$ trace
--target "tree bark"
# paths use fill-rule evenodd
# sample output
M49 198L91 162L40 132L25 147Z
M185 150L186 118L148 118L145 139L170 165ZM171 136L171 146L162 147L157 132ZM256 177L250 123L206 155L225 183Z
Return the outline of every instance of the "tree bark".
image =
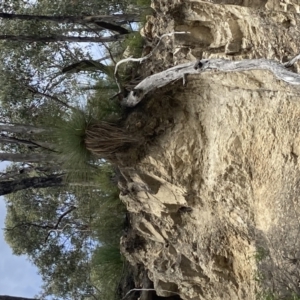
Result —
M32 177L14 180L5 181L1 181L0 184L0 196L1 196L16 192L20 190L31 188L44 188L48 187L61 186L64 184L62 175L58 175L54 174L46 177ZM2 300L1 297L0 300Z
M194 74L200 74L208 71L231 72L255 70L267 70L273 73L275 77L291 85L300 85L300 74L292 72L286 69L298 60L300 59L300 54L287 63L283 64L272 60L264 59L247 59L240 61L234 61L222 59L208 59L200 60L195 63L190 62L178 65L161 72L149 76L139 83L130 93L127 98L123 98L122 105L129 107L133 107L139 103L143 99L145 95L175 81L182 80L184 86L187 75Z
M24 145L30 147L39 147L48 150L53 151L54 145L48 144L50 143L41 142L37 142L29 140L21 139L13 137L11 137L1 134L0 137L0 143L4 143L15 144Z
M20 297L10 296L4 295L0 295L0 300L39 300L35 298L28 298Z
M48 173L57 171L57 168L49 167L39 167L29 166L27 167L20 167L16 170L11 170L3 172L0 172L0 181L4 181L13 180L20 179L18 178L24 177L24 174L28 174L32 172L35 172L35 174L39 174L41 173L46 174L47 171Z
M50 129L48 129L39 127L31 126L33 125L19 124L0 124L0 131L4 131L12 133L29 134L40 134L45 132Z
M77 62L65 67L62 69L62 73L77 73L81 71L101 71L107 75L111 77L113 73L114 69L112 66L107 66L97 61L91 60L82 60L78 62Z
M117 32L121 34L127 34L131 32L125 28L122 27L118 25L101 21L96 21L95 24L104 29L106 29L108 30Z
M50 21L60 23L77 23L84 24L102 22L113 23L124 24L128 22L137 22L141 21L141 16L137 14L125 14L109 15L81 16L54 16L36 15L18 14L0 13L0 18L9 19L31 20L46 21Z
M36 153L4 153L0 152L0 161L20 162L30 163L45 162L49 162L53 160L49 159L49 155L48 154Z
M118 35L109 36L105 37L88 37L66 36L57 35L47 36L42 36L34 35L30 36L18 35L0 35L0 40L7 40L19 42L25 42L29 43L38 42L46 42L44 43L51 42L65 41L81 43L82 42L92 42L99 43L112 42L122 40L126 37L123 35L118 34Z
M20 139L12 137L11 137L1 134L0 137L0 143L5 143L16 144L29 146L36 147L37 145L37 144L32 142L28 140Z

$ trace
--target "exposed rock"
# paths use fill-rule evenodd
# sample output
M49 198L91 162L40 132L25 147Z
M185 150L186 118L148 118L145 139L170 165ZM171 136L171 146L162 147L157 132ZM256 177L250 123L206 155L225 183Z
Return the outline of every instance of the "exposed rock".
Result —
M297 266L299 255L299 210L300 178L298 158L300 154L300 114L299 89L276 79L271 72L264 70L255 70L240 72L208 72L188 76L186 86L179 82L162 89L144 101L128 119L129 127L155 138L153 143L145 145L145 153L136 158L135 166L123 166L122 173L127 182L126 193L119 195L131 214L131 231L121 239L122 252L133 266L143 265L158 295L165 297L180 297L185 300L196 299L216 300L255 299L258 292L276 285L276 292L284 295L289 292L288 287L299 294L299 272ZM165 41L147 68L149 74L197 58L212 58L219 57L238 60L249 58L267 58L283 62L298 54L300 47L300 36L297 29L300 21L299 6L297 0L193 0L154 0L151 5L156 11L156 15L148 18L146 37L154 37L170 31L187 31L191 33L178 35ZM254 278L263 273L265 279L258 282ZM136 127L137 118L141 124Z

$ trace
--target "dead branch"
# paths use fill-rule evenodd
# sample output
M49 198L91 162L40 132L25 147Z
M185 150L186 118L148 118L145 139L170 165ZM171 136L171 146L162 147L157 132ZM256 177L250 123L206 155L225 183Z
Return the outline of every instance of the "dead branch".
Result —
M114 77L115 77L115 81L119 89L118 94L121 94L123 91L124 90L121 84L118 73L118 67L122 64L126 62L132 61L133 62L137 62L141 63L151 57L158 47L159 46L162 39L162 38L176 34L186 34L190 32L170 32L172 33L167 33L162 35L159 39L158 43L156 45L149 54L141 58L133 58L131 57L120 60L115 66Z
M47 242L47 240L49 237L52 231L56 231L57 230L60 223L65 216L77 208L74 206L70 206L72 207L65 212L58 218L57 222L49 231L45 239L45 242ZM65 229L66 226L70 224L66 224L63 229Z
M58 97L45 93L39 91L35 88L31 86L26 86L27 90L34 94L40 95L55 101L56 102L72 110L76 109L75 108L69 105L58 98Z
M133 107L141 101L145 95L181 78L185 84L186 76L192 74L198 74L209 71L230 72L257 70L267 70L271 72L280 80L292 85L300 85L300 74L294 73L286 69L286 65L289 66L299 59L300 55L294 58L287 64L282 64L273 60L263 59L248 59L240 61L234 61L222 59L209 59L199 60L195 63L190 62L188 63L178 65L156 74L149 76L142 81L132 90L127 98L123 100L123 106Z

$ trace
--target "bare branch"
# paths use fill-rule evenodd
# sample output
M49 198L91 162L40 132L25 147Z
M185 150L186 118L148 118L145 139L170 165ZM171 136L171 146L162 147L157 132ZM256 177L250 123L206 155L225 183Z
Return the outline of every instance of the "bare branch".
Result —
M77 208L74 206L72 206L72 207L61 215L58 219L56 224L52 227L51 228L48 233L45 239L45 242L47 242L47 240L50 235L52 231L56 231L57 230L60 223L65 216ZM62 231L68 226L70 226L70 224L66 224L62 230Z
M2 133L0 136L0 143L5 143L22 144L30 147L39 147L50 151L57 152L49 147L51 146L46 144L47 143L40 142L42 143L32 141L30 140L21 139L14 137L10 137Z
M24 222L22 222L12 227L8 228L4 228L4 230L11 231L17 228L22 227L31 227L31 226L39 228L46 229L53 228L53 225L48 225L50 224L44 225L42 225L34 223Z
M121 40L124 40L125 36L124 34L115 34L115 35L99 37L91 36L77 36L59 35L45 36L33 35L29 36L21 35L0 35L0 40L8 40L16 42L23 42L27 43L40 42L44 42L46 43L62 41L75 42L80 43L85 42L95 42L93 43L102 42L113 42Z
M144 96L150 92L180 79L182 79L185 84L186 76L190 74L198 74L209 71L231 72L255 70L266 70L270 71L279 79L291 85L300 85L300 74L294 73L286 69L284 65L272 60L262 59L248 59L240 61L234 61L222 59L203 59L205 60L200 60L195 63L187 63L175 66L164 71L150 76L141 81L130 93L128 97L123 101L123 105L130 107L134 106L141 101Z
M137 62L141 63L151 57L160 44L162 38L174 35L175 34L187 34L190 32L173 32L164 34L160 37L159 36L159 41L157 44L149 54L141 58L134 58L130 57L125 59L120 60L115 66L115 69L114 74L116 83L119 89L119 94L123 92L123 88L121 85L120 80L118 74L118 67L122 64L126 62L132 61L133 62Z
M290 67L297 62L300 58L300 54L297 55L287 62L283 64L283 66L288 67Z
M43 92L38 91L38 90L31 86L26 86L28 90L34 94L40 95L55 101L56 102L72 110L75 110L75 108L69 105L61 100L57 97Z

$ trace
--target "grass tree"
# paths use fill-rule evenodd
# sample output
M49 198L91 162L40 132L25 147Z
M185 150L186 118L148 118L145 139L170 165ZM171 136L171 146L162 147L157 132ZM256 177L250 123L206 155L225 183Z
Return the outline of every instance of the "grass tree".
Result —
M4 62L0 69L0 82L1 120L0 129L2 134L0 139L2 159L8 159L15 162L4 172L0 173L1 182L17 188L5 190L8 211L6 219L5 237L16 255L26 254L33 263L37 266L44 281L43 296L52 296L67 299L95 299L95 295L103 299L113 299L123 265L123 260L119 251L119 241L126 218L126 211L118 196L119 191L111 179L114 175L113 163L117 162L118 154L139 143L137 138L128 133L122 122L122 111L119 104L110 99L117 90L116 84L111 82L113 77L112 66L99 65L87 50L74 43L72 47L67 41L49 43L39 37L62 35L74 28L89 37L93 35L91 29L111 29L106 27L109 18L105 20L88 18L93 11L112 16L114 12L120 12L131 0L126 1L114 0L86 0L72 6L73 0L62 1L58 4L48 0L41 0L24 6L16 1L0 3L1 17L8 17L1 24L3 38L18 36L39 36L34 43L22 44L7 40L0 41L1 57ZM77 73L90 71L91 64L94 75L90 77L97 80L96 88L92 96L82 89L81 80ZM76 16L78 23L66 22L61 27L62 22L55 20L30 20L30 14L34 14L36 19L42 16L54 16L57 9L65 16ZM121 35L130 29L126 24L129 19L123 19L119 13L115 18L116 27L112 28ZM84 99L88 99L86 108L78 107L78 103L82 103ZM87 9L87 15L81 15Z

